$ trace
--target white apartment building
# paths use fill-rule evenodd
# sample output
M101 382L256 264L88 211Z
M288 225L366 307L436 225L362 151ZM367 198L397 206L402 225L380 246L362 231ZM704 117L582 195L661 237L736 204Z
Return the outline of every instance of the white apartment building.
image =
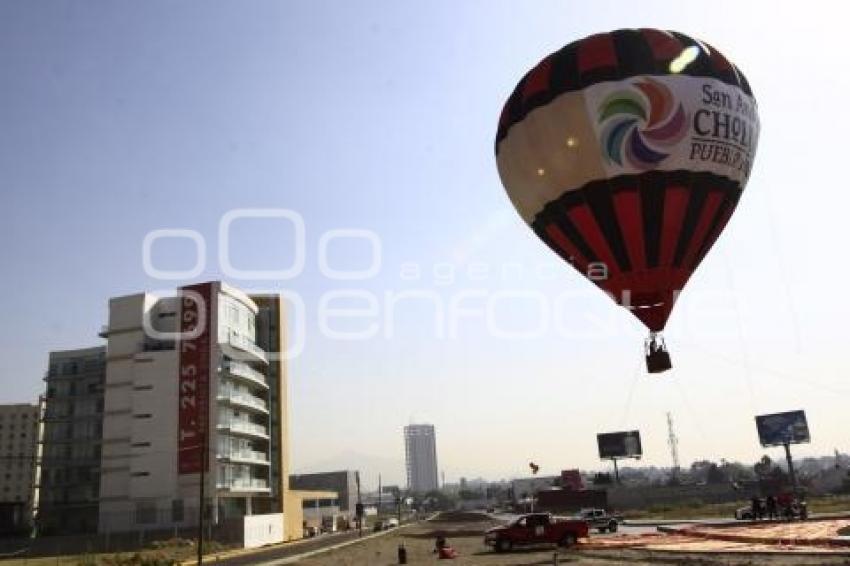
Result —
M34 488L36 477L37 452L39 431L39 406L30 404L0 404L0 534L8 534L28 529L32 516L33 508L36 503L36 492Z
M424 493L438 488L438 473L436 449L435 429L433 425L427 424L412 424L404 428L407 481L408 489L414 492Z
M288 501L288 410L286 366L280 354L285 351L285 317L279 295L248 295L222 282L210 282L182 288L178 296L162 297L144 293L114 298L109 301L109 320L101 335L108 340L104 404L99 528L100 532L179 527L197 525L202 469L209 517L216 525L250 516L253 527L266 515L269 528L285 539L301 537L300 501Z

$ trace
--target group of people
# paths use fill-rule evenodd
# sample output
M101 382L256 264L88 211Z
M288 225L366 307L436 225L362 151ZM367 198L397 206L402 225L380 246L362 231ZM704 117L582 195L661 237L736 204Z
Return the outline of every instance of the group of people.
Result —
M757 496L753 496L751 502L751 512L753 520L761 520L766 518L770 520L779 519L784 519L789 521L796 517L803 519L807 519L807 509L805 501L799 501L790 493L784 492L776 496L770 494L764 500Z

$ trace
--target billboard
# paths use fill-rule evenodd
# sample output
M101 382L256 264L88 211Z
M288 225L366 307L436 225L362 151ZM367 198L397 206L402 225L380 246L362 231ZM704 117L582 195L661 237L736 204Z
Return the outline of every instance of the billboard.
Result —
M206 472L209 466L202 457L205 436L208 430L209 404L211 318L210 314L211 296L211 283L206 283L180 288L180 326L178 377L178 469L179 475L200 473L204 463Z
M757 416L755 418L761 444L766 447L778 445L804 443L810 442L810 437L805 412L801 410Z
M640 458L642 454L642 450L639 431L635 430L633 431L627 431L597 434L597 439L600 459L623 458Z

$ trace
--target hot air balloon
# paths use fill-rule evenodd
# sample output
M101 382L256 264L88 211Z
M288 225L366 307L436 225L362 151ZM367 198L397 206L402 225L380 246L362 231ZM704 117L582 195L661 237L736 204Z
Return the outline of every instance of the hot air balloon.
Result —
M669 354L661 334L682 289L729 221L749 177L757 146L759 125L756 102L746 79L737 67L710 45L676 32L648 29L625 29L591 36L569 44L543 59L521 79L503 107L494 144L500 178L516 210L547 245L642 322L650 332L645 344L647 371L657 373L671 368Z

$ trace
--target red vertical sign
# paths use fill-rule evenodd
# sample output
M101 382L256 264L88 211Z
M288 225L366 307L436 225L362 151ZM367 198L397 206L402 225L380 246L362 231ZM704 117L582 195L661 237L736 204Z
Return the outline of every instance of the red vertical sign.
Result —
M179 366L178 421L179 425L178 438L178 473L182 475L200 473L203 462L202 455L209 424L210 341L211 333L211 283L205 283L181 288L180 298L181 306L180 313Z

